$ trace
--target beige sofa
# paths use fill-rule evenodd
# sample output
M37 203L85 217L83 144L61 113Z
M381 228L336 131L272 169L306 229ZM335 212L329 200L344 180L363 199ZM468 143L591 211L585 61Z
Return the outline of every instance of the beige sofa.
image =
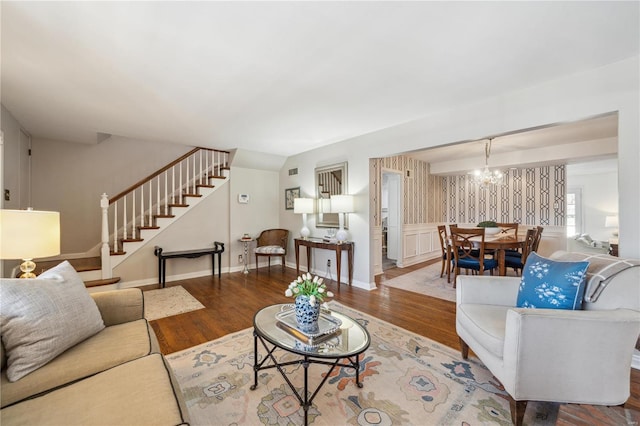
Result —
M162 425L183 425L189 423L187 412L178 386L169 368L159 350L158 343L153 330L143 316L144 309L142 292L137 288L96 293L91 295L97 306L105 327L96 334L68 349L44 365L16 381L10 382L7 376L6 360L4 346L1 354L2 362L0 423L4 426L17 425Z

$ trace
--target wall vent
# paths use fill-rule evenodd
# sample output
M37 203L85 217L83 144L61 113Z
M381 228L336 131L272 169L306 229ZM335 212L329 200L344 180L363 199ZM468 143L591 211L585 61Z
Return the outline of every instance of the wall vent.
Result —
M298 168L292 168L294 169L289 169L289 176L296 175L298 174Z

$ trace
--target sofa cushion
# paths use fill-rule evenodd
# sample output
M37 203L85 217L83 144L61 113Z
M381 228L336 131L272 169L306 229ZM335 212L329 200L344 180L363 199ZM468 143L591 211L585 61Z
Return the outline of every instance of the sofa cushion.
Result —
M175 393L180 391L175 388L171 373L160 354L152 354L145 357L136 359L46 394L3 409L0 413L0 423L9 425L41 425L45 424L58 425L179 425L188 423L188 415Z
M499 358L503 357L506 318L508 310L513 308L507 306L476 304L459 304L457 308L456 318L457 326L463 327L469 334L477 337L477 341L487 350Z
M590 263L586 261L573 262L552 260L540 256L533 251L528 257L524 266L517 301L517 307L532 308L565 309L581 309L585 287L587 269Z
M7 358L7 376L10 381L16 381L42 366L70 347L82 341L103 329L104 325L97 306L87 291L82 280L70 264L66 261L33 279L3 279L0 288L0 325Z
M255 253L262 254L285 254L285 250L283 247L276 245L267 245L269 246L264 246L258 247L255 249Z
M2 391L0 395L2 407L12 404L34 395L45 392L111 368L125 362L145 356L153 352L159 352L157 340L153 331L146 320L142 319L122 324L107 327L100 332L67 350L45 365L18 381L11 383L3 373L0 379Z

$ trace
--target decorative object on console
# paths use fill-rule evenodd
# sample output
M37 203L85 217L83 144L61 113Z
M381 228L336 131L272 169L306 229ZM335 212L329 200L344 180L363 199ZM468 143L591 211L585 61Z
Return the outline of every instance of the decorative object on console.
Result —
M338 213L339 217L339 229L336 234L337 242L343 242L348 240L348 234L344 227L345 219L345 214L354 212L354 199L352 195L331 195L331 209L333 213Z
M617 215L607 215L605 219L605 227L608 228L614 228L614 232L613 230L612 235L614 237L618 237L619 220Z
M485 165L483 170L474 170L473 175L474 183L483 187L487 187L491 185L498 185L502 183L503 177L503 173L499 170L490 171L488 164L491 148L493 138L489 138L489 141L485 145Z
M21 278L34 278L37 276L33 272L37 266L31 259L52 256L60 254L60 221L58 212L44 211L36 211L30 208L26 210L0 210L0 259L22 259L23 263L19 266L22 272Z
M310 234L310 231L307 225L307 213L314 213L314 198L294 198L294 213L298 214L302 214L303 222L303 226L300 231L301 238L308 238Z
M516 307L535 308L581 310L582 305L589 261L560 261L544 258L532 252L528 257L524 266L521 283L519 289Z

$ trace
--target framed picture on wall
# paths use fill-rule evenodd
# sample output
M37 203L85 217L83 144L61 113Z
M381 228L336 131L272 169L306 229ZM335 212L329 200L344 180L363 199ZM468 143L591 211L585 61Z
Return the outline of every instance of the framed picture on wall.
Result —
M300 198L300 187L296 187L298 188L289 188L285 189L285 209L288 210L292 210L294 207L294 199L296 198Z

